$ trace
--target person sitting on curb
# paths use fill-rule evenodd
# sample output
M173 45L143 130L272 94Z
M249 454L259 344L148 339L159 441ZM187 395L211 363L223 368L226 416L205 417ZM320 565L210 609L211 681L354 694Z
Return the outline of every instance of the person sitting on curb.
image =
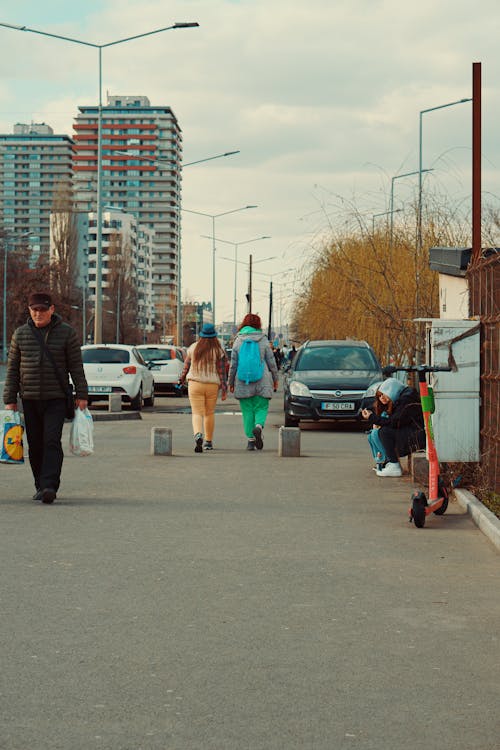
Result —
M403 473L398 459L426 446L423 416L420 399L416 390L393 378L388 378L379 387L376 394L373 409L363 409L361 413L364 419L368 419L370 426L379 426L377 436L383 446L387 462L384 468L377 469L376 474L383 477L400 477Z

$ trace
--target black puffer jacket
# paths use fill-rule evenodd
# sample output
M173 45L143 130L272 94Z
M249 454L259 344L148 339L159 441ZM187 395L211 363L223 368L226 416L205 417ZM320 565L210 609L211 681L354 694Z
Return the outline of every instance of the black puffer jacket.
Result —
M393 405L393 410L391 416L378 416L373 413L370 416L370 423L380 426L388 426L397 429L408 426L412 427L419 430L424 428L423 414L419 395L415 389L410 387L405 387Z
M22 399L42 400L65 397L51 362L42 351L36 336L34 324L30 318L26 324L17 328L13 335L9 351L6 379L3 393L4 403L16 403L18 392ZM88 390L82 362L81 351L75 331L69 324L63 322L59 315L53 314L49 326L39 329L44 337L46 345L51 352L62 376L63 382L67 382L70 373L74 384L77 399L88 399Z

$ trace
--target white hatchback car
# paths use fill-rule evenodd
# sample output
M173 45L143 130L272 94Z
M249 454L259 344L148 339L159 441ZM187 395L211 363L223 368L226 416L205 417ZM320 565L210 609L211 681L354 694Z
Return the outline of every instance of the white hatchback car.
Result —
M182 349L173 345L155 344L146 344L142 345L138 345L137 349L153 373L156 393L163 392L173 392L179 395L183 395L185 388L176 388L179 378L182 373L184 366L184 353Z
M124 400L130 402L131 408L135 410L141 410L143 405L153 406L155 393L154 378L149 368L136 347L119 344L94 344L81 347L83 364L89 392L89 402L108 400L110 394L120 393Z

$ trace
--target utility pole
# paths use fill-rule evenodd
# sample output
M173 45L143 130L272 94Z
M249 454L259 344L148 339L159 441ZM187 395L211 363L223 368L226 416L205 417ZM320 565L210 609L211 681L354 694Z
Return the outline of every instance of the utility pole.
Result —
M252 259L253 257L251 253L249 256L249 276L248 293L247 298L248 296L248 312L251 313L252 311Z
M273 307L273 283L271 280L270 284L269 301L269 313L268 332L267 336L270 342L271 340L272 319Z

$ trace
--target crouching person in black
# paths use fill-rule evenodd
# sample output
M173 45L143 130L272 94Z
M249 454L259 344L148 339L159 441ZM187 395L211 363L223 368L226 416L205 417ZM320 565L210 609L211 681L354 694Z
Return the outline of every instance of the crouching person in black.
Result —
M387 460L385 467L376 471L378 476L397 477L402 476L402 469L398 458L408 455L418 449L425 447L425 434L423 416L420 399L416 390L393 378L388 378L380 386L376 394L373 411L365 408L362 412L363 417L368 420L371 426L379 426L378 434L380 441L384 447Z

